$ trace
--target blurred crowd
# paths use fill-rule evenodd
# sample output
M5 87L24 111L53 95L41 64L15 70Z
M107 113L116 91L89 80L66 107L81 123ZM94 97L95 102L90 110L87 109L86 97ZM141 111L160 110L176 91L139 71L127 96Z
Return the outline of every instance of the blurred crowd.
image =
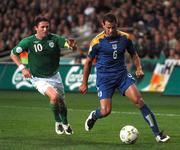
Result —
M34 33L33 24L34 17L40 14L47 16L50 20L50 31L67 37L82 38L87 38L96 33L102 30L100 22L103 14L112 11L117 17L119 22L119 26L122 31L128 32L133 35L135 45L141 58L155 59L159 59L159 58L163 52L167 58L180 59L180 1L176 0L102 0L9 0L2 0L0 4L0 50L10 50L23 38ZM83 50L88 50L88 44L87 43L80 45Z

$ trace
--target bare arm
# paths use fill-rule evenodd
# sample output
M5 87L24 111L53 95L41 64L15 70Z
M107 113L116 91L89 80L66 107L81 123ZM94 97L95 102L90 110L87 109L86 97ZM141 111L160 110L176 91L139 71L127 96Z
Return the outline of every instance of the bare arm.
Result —
M73 51L75 51L77 50L77 41L74 39L70 38L70 40L69 38L67 42L69 46Z
M140 59L137 53L133 55L132 58L133 62L136 67L136 72L135 73L138 79L139 78L144 76L144 72L143 72L141 64Z
M91 59L87 57L86 60L85 64L84 65L83 80L81 86L79 88L80 92L84 94L87 92L88 88L88 80L91 69L92 64L92 60Z
M13 61L18 67L22 72L23 76L26 78L30 78L31 76L29 69L28 69L22 64L21 63L20 59L16 54L15 56L12 52L10 56L10 57Z

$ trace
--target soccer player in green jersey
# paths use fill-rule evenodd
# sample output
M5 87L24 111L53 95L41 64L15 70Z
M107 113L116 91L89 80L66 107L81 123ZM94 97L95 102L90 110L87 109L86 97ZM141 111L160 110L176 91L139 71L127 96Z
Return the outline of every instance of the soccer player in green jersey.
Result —
M26 78L30 78L33 85L41 94L48 96L50 103L55 119L55 130L57 134L61 134L66 133L64 134L70 135L74 133L70 126L67 119L67 108L65 103L65 99L64 88L61 77L58 71L59 70L60 52L60 48L70 48L74 50L76 49L76 41L71 39L67 39L63 37L56 34L49 33L49 20L43 16L39 16L35 18L35 26L36 34L30 36L23 39L12 49L11 54L11 58L17 65L22 72L23 76ZM24 66L21 62L19 58L20 53L25 51L29 52L28 53L28 63L29 69Z

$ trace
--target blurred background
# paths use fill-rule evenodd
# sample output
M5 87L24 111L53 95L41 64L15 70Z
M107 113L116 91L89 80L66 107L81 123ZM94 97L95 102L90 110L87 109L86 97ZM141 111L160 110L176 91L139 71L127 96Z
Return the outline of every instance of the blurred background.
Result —
M33 26L33 20L35 16L42 14L50 18L51 32L59 34L68 37L73 37L77 39L79 43L79 46L84 53L87 52L89 41L97 32L101 31L100 20L103 14L112 11L117 16L119 23L120 30L130 33L134 36L134 41L138 48L140 57L148 59L159 59L159 58L163 52L166 58L180 59L180 9L180 1L176 0L164 0L154 1L146 0L148 1L138 0L10 0L12 1L2 0L0 4L0 55L1 61L5 59L3 57L9 55L11 49L23 38L34 33ZM5 60L9 60L7 57Z

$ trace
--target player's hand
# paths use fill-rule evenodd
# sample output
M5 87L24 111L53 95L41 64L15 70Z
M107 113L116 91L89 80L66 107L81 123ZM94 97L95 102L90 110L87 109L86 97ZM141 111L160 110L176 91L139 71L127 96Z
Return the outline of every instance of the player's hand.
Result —
M72 49L74 52L77 48L77 43L75 39L71 38L69 39L67 40L69 41L67 41L69 45Z
M142 78L144 76L144 72L143 72L142 68L138 68L140 69L137 69L135 73L137 78Z
M82 94L86 94L88 89L88 88L87 84L81 84L80 88L79 86L79 90Z
M31 74L29 69L25 68L22 70L23 77L24 76L26 78L31 78Z

